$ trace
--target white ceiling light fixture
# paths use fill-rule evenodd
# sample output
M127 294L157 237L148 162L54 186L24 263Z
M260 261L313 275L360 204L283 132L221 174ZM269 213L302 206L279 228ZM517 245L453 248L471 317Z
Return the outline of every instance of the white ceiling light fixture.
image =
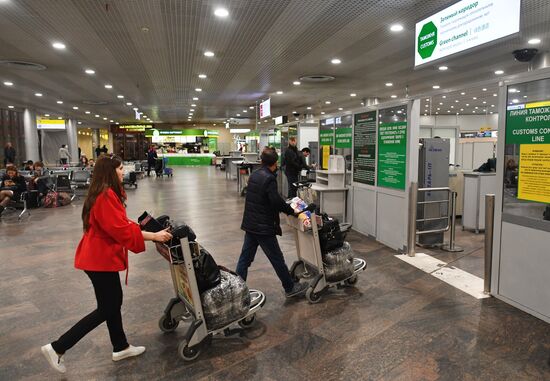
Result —
M448 97L445 95L443 95L442 98L445 99Z
M191 104L191 107L196 107L196 104L192 103L194 104Z
M120 99L124 99L124 96L122 95L117 95L117 98Z
M80 108L76 106L71 107L75 110L78 110Z
M467 94L464 92L459 93L462 95L463 95Z
M301 85L301 82L299 81L295 81L294 80L293 85L297 86Z
M85 111L85 114L91 114L91 112L89 111Z
M3 82L4 85L9 87L12 86L13 86L13 82L7 81Z
M441 71L445 71L449 69L448 68L447 66L439 66L439 68L437 68Z
M400 32L404 30L404 29L403 25L399 24L393 24L390 26L390 30L393 32Z
M209 57L213 57L216 55L211 51L205 51L204 54L204 56Z
M44 95L41 93L35 93L34 95L38 97L42 97Z
M440 86L438 85L433 85L432 88L435 89L440 89Z
M313 109L309 106L305 108L308 110L309 110Z
M193 97L192 99L193 101L197 101L200 99L197 97Z
M105 118L104 116L103 120L107 120L106 116Z
M351 97L355 97L358 95L355 93L351 93L350 95Z
M108 122L112 123L115 121L111 120Z
M240 117L242 115L238 113L238 114L235 115L238 117Z
M202 89L200 88L195 88L195 91L198 92L202 92Z
M63 119L61 118L63 117L58 117L59 120Z
M119 125L119 122L114 123L117 125Z
M192 108L191 107L190 111L193 112L196 110Z
M533 38L529 40L528 39L528 44L532 45L536 45L541 43L541 39L537 38Z
M499 95L495 93L494 92L493 97L497 97Z
M134 111L138 111L140 109L136 107L133 108Z
M106 84L103 86L107 89L111 89L114 87L110 84Z
M392 87L393 85L393 83L389 82L385 83L385 86L388 87Z
M474 97L471 99L476 100L477 100L477 97Z
M95 74L95 71L91 69L85 69L85 73L89 75L91 75Z
M13 109L15 107L13 105L9 105L8 107L9 109Z
M515 104L519 103L519 99L514 99L511 101Z
M63 104L63 101L59 100L55 102L58 104Z
M207 77L207 75L203 74L199 74L198 77L202 79L206 79Z
M496 75L500 75L504 74L504 71L499 69L500 70L497 70L493 73Z
M392 100L393 99L397 98L397 95L393 94L395 95L391 95Z
M325 101L325 104L330 105L331 103L331 101Z
M45 117L49 117L51 115L49 114L44 114Z
M337 64L341 64L342 60L341 62L341 59L337 58L333 58L331 61L331 63L337 65Z
M323 111L320 113L323 115L325 115L325 112Z
M127 102L126 104L127 106L131 106L134 105L130 102Z
M83 123L80 121L76 122L80 125Z
M53 44L52 42L52 47L58 50L64 50L66 47L66 45L60 42L54 42Z
M280 90L275 93L278 95L282 95L283 93L284 92Z
M507 91L510 93L515 93L519 92L518 90L514 88L511 88Z
M245 109L242 110L243 113L247 113L249 111Z
M251 110L255 108L254 106L249 106L249 110L250 108Z
M338 108L339 111L343 111L343 108L341 107Z
M97 114L93 115L97 118L98 118L101 116Z
M224 18L228 17L229 13L227 9L221 7L215 9L214 14L215 16L220 18Z

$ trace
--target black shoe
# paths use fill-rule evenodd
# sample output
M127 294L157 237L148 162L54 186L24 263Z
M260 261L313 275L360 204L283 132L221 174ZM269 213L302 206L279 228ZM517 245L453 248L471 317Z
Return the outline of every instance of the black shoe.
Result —
M288 298L294 297L296 296L300 296L304 294L309 286L307 283L301 282L302 283L298 282L293 284L294 285L291 291L285 292L285 296Z

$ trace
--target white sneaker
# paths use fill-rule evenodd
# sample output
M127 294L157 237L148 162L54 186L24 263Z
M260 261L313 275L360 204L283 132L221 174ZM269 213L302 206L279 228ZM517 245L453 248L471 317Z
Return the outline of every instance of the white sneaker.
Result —
M119 361L129 357L132 357L140 355L145 352L146 348L143 346L137 346L128 345L130 346L126 349L122 351L117 352L113 352L112 356L112 360L115 361Z
M44 355L51 366L51 367L61 373L65 373L66 369L62 355L58 355L50 343L41 347L41 350Z

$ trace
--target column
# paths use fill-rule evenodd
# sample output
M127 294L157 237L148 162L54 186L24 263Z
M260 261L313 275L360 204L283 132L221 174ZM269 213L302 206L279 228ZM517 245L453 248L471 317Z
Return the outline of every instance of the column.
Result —
M37 127L36 122L36 115L35 111L25 108L23 114L24 140L25 156L20 156L21 159L29 160L38 161L40 160L39 151L39 143Z
M73 119L68 119L66 122L66 129L68 144L69 153L71 156L71 163L77 163L79 159L78 156L78 151L77 128L77 121Z
M95 151L97 147L100 147L100 130L98 129L93 129L92 132L92 150L93 148L92 157L95 158L96 158L96 151Z

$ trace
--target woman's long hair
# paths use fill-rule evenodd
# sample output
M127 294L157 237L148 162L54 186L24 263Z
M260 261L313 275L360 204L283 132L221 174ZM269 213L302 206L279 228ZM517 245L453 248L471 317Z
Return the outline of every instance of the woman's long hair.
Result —
M120 182L117 175L116 170L122 163L122 159L120 157L112 155L114 156L103 156L98 159L94 167L92 179L86 199L83 207L82 214L83 228L85 232L89 230L89 222L91 210L98 196L110 187L124 204L126 199L126 195L124 191L123 186Z

